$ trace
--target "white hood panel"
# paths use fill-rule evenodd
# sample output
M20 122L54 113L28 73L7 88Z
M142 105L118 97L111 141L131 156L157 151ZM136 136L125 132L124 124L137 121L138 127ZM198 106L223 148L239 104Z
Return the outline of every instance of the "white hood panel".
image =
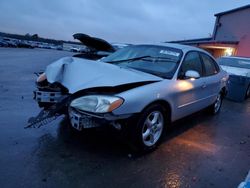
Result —
M158 81L162 80L162 78L149 74L138 71L131 69L121 68L118 66L107 63L102 62L83 59L77 58L67 57L59 60L47 66L45 73L46 73L47 79L49 83L59 82L68 89L71 94L81 90L96 87L109 87L132 83L150 81Z

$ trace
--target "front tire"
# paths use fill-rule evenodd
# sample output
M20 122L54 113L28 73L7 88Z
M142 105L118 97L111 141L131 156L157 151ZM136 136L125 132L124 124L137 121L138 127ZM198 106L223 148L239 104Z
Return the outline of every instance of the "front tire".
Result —
M247 90L246 89L245 99L248 99L250 96L250 85L249 83Z
M166 111L161 105L155 104L145 109L142 113L139 118L136 126L132 131L132 137L133 145L135 146L136 150L143 151L148 151L152 150L157 146L158 146L162 138L164 130L165 130L165 123L167 122Z
M217 95L216 100L212 105L208 107L208 109L210 113L210 114L214 115L218 114L220 110L222 105L223 97L222 92L221 92Z

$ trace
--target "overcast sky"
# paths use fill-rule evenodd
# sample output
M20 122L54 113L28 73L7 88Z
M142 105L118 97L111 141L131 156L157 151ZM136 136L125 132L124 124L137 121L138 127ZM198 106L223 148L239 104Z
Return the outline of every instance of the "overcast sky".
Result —
M170 0L70 0L0 0L0 31L20 34L24 34L28 33L32 34L36 33L42 37L69 40L73 40L72 33L80 32L105 39L111 42L143 43L144 42L154 42L186 39L203 37L207 37L212 33L215 19L214 14L219 12L228 10L248 4L249 0Z

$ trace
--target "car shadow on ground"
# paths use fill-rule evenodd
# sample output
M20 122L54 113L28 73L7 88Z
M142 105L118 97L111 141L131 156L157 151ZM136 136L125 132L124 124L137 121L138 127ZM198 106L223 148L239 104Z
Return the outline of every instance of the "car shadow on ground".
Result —
M166 142L171 139L178 136L191 129L198 125L208 121L214 118L212 115L207 112L207 110L204 110L200 111L191 115L176 121L177 122L173 122L167 131L167 135L163 140L163 142Z
M199 135L199 132L205 131L209 135L213 135L208 132L212 126L216 127L218 121L225 116L225 113L227 109L223 108L222 113L215 116L211 116L204 110L173 123L162 141L162 145L157 149L150 153L143 153L133 152L127 144L127 140L121 136L113 129L109 127L105 127L101 129L90 129L82 132L78 132L71 127L69 122L66 117L58 121L54 122L54 126L58 126L53 131L46 129L46 132L38 139L38 143L32 153L33 165L38 170L38 174L42 177L43 181L49 181L58 173L63 177L71 179L72 174L82 177L91 177L92 174L95 178L101 172L103 173L112 168L119 171L121 164L128 167L128 169L145 169L149 167L148 165L158 166L152 169L159 169L158 165L161 165L161 158L166 159L162 169L169 168L166 164L175 165L177 164L176 160L182 161L185 169L188 168L188 162L184 162L195 158L195 154L201 151L199 147L198 150L192 150L192 148L181 145L177 142L184 139L193 139L189 136ZM191 141L195 142L198 140L205 140L197 137ZM187 148L187 150L179 154L179 150ZM179 156L171 155L172 152L177 154ZM134 176L140 177L140 172ZM191 154L186 151L195 151ZM75 172L71 172L73 168Z
M125 137L112 127L105 127L97 129L90 129L79 132L70 126L70 123L66 117L61 121L57 131L57 138L59 143L67 145L67 148L72 147L76 150L82 151L94 154L95 153L98 155L103 154L107 155L108 154L115 156L120 156L139 157L146 153L136 152L132 150L127 141L127 137ZM164 136L161 144L165 144L172 139L180 135L196 126L201 123L205 122L209 119L214 118L208 115L206 111L201 111L199 112L173 123Z

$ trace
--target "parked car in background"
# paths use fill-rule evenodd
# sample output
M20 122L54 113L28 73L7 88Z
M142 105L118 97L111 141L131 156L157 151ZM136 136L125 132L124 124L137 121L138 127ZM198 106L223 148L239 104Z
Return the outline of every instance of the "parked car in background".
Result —
M132 44L117 43L112 43L113 48L116 50L118 50L128 46Z
M232 56L228 57L222 57L217 60L220 65L224 71L225 70L229 75L238 76L241 80L242 83L243 79L245 83L243 85L243 90L245 98L246 98L250 97L250 58L239 57L235 57ZM238 91L240 90L236 91L234 92L240 92Z
M80 49L75 47L71 47L70 50L72 52L80 52Z
M33 49L34 47L26 41L21 40L17 42L16 41L16 46L19 48L29 48Z
M3 40L0 40L0 47L9 47L8 43Z
M63 50L63 49L62 45L57 45L56 48L58 50Z
M135 45L126 47L115 52L99 61L95 61L73 57L69 57L63 58L47 66L46 71L37 78L37 89L34 93L34 99L42 106L49 107L54 105L59 106L57 113L64 108L70 119L73 128L80 131L84 129L92 128L102 126L109 124L118 130L123 131L128 133L129 140L137 149L144 150L149 150L158 145L163 135L164 130L169 127L172 122L198 111L206 108L213 114L219 113L221 107L223 98L226 93L226 83L229 76L206 51L193 47L176 44L161 43L157 44ZM55 112L56 107L53 107L51 111Z
M3 38L3 41L8 44L8 47L12 47L15 48L17 47L17 42L18 41L7 38Z

